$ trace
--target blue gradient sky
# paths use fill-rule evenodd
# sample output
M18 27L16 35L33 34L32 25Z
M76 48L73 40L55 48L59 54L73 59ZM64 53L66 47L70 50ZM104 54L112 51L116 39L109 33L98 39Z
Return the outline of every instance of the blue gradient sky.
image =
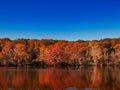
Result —
M118 0L0 0L0 38L8 37L12 39L23 38L34 38L39 39L43 38L52 39L56 39L75 40L81 39L86 40L98 39L107 38L115 38L120 37L120 1Z

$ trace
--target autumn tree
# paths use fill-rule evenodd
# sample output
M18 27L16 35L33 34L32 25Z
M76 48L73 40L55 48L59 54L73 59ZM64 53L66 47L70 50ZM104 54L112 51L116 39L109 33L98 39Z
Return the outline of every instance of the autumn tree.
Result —
M22 64L29 63L29 60L30 56L26 51L26 46L23 44L16 44L14 49L15 55L15 60L16 60L18 64Z
M85 60L86 56L86 53L87 47L86 43L73 42L75 43L71 42L73 43L68 43L68 44L65 48L65 52L68 57L68 62L71 63L75 63L82 64L82 60Z
M61 62L65 62L67 58L67 56L64 52L65 47L66 43L64 42L58 42L53 45L51 45L48 49L48 53L47 51L46 57L47 61L52 64L56 64Z
M11 63L15 64L14 60L14 56L15 54L13 48L14 50L14 44L12 43L6 43L2 49L2 51L0 53L0 59L2 64L5 65L6 65L11 62Z
M90 54L92 61L93 59L93 63L94 65L101 64L102 64L103 60L103 56L102 47L99 43L100 42L90 42L89 44L90 50Z

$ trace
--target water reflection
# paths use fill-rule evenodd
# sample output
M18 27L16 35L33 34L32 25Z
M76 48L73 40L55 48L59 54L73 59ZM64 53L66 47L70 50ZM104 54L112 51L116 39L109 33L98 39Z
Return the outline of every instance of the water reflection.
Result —
M60 69L50 68L46 69L20 68L7 68L3 67L5 68L0 68L0 90L79 90L77 89L84 90L120 90L120 69L117 67L114 68L110 67L103 68L97 67L80 67L80 68L76 70L67 68L68 69Z

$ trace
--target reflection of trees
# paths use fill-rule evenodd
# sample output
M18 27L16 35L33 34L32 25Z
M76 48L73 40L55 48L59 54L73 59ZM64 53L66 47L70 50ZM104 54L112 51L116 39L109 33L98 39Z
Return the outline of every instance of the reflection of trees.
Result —
M45 83L51 85L49 86L55 89L63 89L69 87L69 86L74 87L84 88L86 85L86 81L83 79L80 78L84 76L80 73L73 70L69 70L65 71L67 70L63 71L65 70L60 71L62 70L51 69L49 70L47 70L45 76L44 74L44 79Z
M53 90L64 89L69 87L84 88L100 88L103 90L119 90L120 88L120 84L119 86L120 80L120 70L117 68L109 68L111 67L106 68L90 67L92 68L86 67L82 67L77 70L65 69L56 69L52 68L48 69L39 69L21 68L4 68L0 68L0 90L8 90L8 88L12 88L17 89L17 90L21 88L22 89L27 89L31 90L31 89L49 90Z
M110 89L115 90L119 90L120 88L120 84L119 86L120 81L119 74L120 76L120 72L119 68L115 67L116 68L108 67L104 69L103 70L103 74L102 72L103 76L103 78L104 86L102 83L102 88L103 86L104 90L107 88L108 90L112 90Z
M99 88L101 84L102 80L101 71L96 67L94 67L91 77L91 85L89 85L95 88Z

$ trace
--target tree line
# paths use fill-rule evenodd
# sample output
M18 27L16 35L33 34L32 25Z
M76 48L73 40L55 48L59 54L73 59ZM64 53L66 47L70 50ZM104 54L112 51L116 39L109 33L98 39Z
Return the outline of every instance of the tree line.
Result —
M58 40L46 39L36 40L38 39L23 39L11 40L8 38L1 38L0 41L0 65L3 66L18 66L18 65L22 66L26 65L37 66L44 66L48 65L55 66L53 65L60 66L67 66L67 65L72 66L87 65L85 66L92 65L120 65L120 38L109 39L109 38L98 40L86 41L82 40L74 41Z

